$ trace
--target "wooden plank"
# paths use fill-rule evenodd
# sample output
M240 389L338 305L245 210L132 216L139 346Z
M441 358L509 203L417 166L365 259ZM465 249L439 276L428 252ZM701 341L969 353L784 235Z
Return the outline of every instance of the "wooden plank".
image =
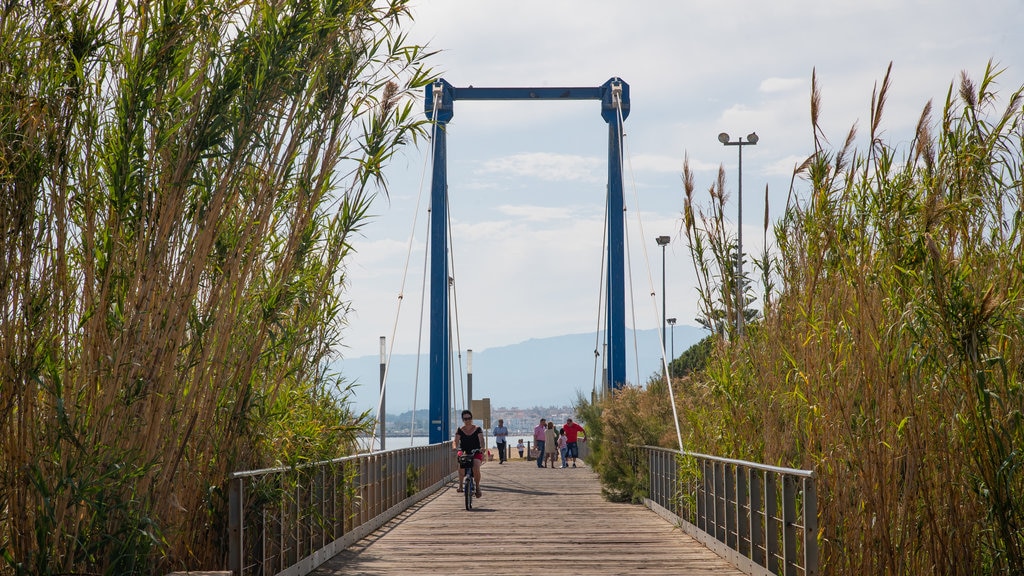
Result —
M713 575L742 576L742 572L643 506L609 502L603 499L597 474L581 463L574 469L537 468L534 462L512 460L502 466L490 461L483 466L483 498L474 499L474 510L465 510L462 494L456 492L454 483L432 495L364 539L323 564L314 575L397 575L482 574L505 575L542 574L575 574L602 575L625 574L709 576Z

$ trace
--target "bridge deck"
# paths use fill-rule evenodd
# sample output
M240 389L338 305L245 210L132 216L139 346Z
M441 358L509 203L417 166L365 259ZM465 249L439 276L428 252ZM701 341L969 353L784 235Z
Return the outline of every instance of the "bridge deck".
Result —
M577 469L538 469L535 463L516 459L502 465L490 461L483 466L483 498L474 500L474 510L467 511L454 483L430 496L377 531L322 565L314 574L323 575L491 574L495 575L562 574L732 575L744 574L644 506L608 502L602 498L597 475L581 463Z

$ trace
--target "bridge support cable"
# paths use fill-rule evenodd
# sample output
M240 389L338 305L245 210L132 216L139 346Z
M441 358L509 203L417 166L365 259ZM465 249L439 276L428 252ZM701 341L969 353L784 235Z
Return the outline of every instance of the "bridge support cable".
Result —
M397 297L395 317L392 326L390 341L386 355L384 371L381 381L380 396L376 410L378 422L385 420L386 416L383 412L391 361L394 352L394 348L404 295L416 232L420 207L422 202L426 170L428 164L433 168L434 157L432 148L431 153L425 158L421 174L417 197L416 207L413 213L413 220L408 241L401 283ZM412 425L410 427L410 445L415 427L415 403L417 395L416 390L418 383L418 360L417 362L417 380L414 384ZM375 426L366 450L373 451L376 441L376 428ZM437 128L436 124L431 127L431 143L434 138L434 134ZM421 324L423 304L421 299ZM424 274L426 270L426 260L424 260ZM417 358L419 358L419 349L417 349ZM422 335L422 328L417 332Z
M678 444L680 452L685 450L681 435L681 431L675 398L668 366L666 350L666 344L663 331L657 330L661 349L662 375L669 392ZM625 134L622 134L620 149L628 167L632 191L634 199L637 222L641 238L647 238L644 230L639 198L630 156L626 144ZM641 242L655 318L662 318L658 305L654 281L651 272L651 263L646 242ZM630 293L632 297L632 275L630 266ZM638 375L639 384L639 354L637 351ZM634 310L634 327L636 326ZM634 329L634 343L636 332Z
M412 413L410 416L410 448L414 443L416 427L416 412L418 405L418 386L420 379L420 369L422 354L424 319L426 311L427 284L428 276L427 272L429 262L428 258L429 254L430 238L429 230L428 228L424 246L427 248L424 252L423 269L421 291L419 323L417 329L417 344L415 360L413 400Z
M634 356L634 381L637 386L642 385L639 363L639 348L636 328L637 324L635 305L635 295L633 283L632 268L632 264L630 256L630 250L628 220L626 217L627 210L624 206L623 212L624 248L625 259L624 266L624 271L626 276L628 289L625 293L628 297L629 310L630 314L630 323L633 328L632 333L632 344Z
M597 325L595 331L594 358L595 356L593 390L597 391L598 373L602 373L601 384L602 390L608 387L604 379L604 371L600 369L601 363L601 354L599 350L601 346L601 325L604 318L602 312L604 309L604 298L605 294L604 290L606 267L606 257L608 243L607 234L607 225L602 230L602 238L601 261L600 270L598 278L598 300L596 317L597 319ZM606 223L610 212L608 204L609 199L606 193L604 217Z
M454 342L449 341L449 349L455 353L451 365L453 370L458 369L457 377L455 381L463 396L462 405L467 409L472 410L471 403L472 399L464 378L462 359L461 339L458 309L457 289L454 244L452 230L451 217L449 212L447 224L447 236L449 240L449 267L450 271L449 282L451 309L452 318L450 320L454 327ZM457 413L460 409L454 403L454 394L453 396L453 404L450 408L449 414ZM453 372L452 377L457 376Z
M621 214L623 230L625 263L624 270L628 278L628 292L631 324L633 328L632 335L632 343L634 351L635 381L638 386L642 384L639 360L639 346L636 327L637 326L635 293L633 283L631 252L629 243L628 212L628 207L625 201L625 190L623 190L622 214ZM618 150L619 154L618 161L619 166L625 166L628 160L628 154L625 147L626 143L626 134L624 129L619 131ZM621 116L621 106L616 105L616 111L620 120L619 124L624 125ZM637 207L637 217L640 222L639 205ZM646 250L646 243L641 240L641 246ZM642 232L643 228L641 223L641 239L645 237ZM634 197L636 196L634 183Z

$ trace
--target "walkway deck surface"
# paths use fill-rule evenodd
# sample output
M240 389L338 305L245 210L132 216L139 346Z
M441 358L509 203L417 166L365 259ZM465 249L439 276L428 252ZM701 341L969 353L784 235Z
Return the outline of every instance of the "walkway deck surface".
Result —
M614 503L602 499L599 480L594 472L580 463L578 468L557 469L543 468L517 458L503 465L490 461L483 466L483 498L474 499L474 509L468 512L454 482L424 500L361 541L322 565L314 575L439 575L443 574L532 575L717 575L742 576L742 572L642 505Z

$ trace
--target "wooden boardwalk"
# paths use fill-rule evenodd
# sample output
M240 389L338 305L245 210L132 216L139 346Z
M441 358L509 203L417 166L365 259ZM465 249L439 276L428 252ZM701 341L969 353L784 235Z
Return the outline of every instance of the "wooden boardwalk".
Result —
M535 463L514 459L505 465L490 461L483 466L483 498L474 499L474 510L465 510L463 498L452 483L403 513L377 531L322 565L314 574L321 575L541 575L717 575L742 576L742 572L642 505L612 503L602 499L599 481L595 473L581 463L574 469L538 469Z

